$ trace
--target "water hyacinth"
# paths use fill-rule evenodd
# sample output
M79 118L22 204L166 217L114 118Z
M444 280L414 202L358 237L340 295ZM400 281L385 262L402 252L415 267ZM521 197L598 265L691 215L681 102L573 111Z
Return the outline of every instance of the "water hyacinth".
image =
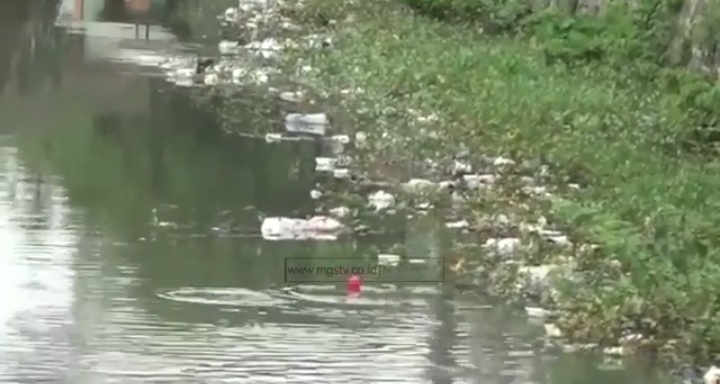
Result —
M278 77L292 78L274 96L294 106L285 116L285 134L328 138L332 151L317 156L316 171L342 179L346 186L359 175L370 175L390 184L381 191L394 197L393 206L443 211L446 227L467 229L479 250L465 256L482 264L487 273L516 269L518 276L496 281L526 293L547 290L569 273L597 283L573 286L572 295L553 294L552 305L576 308L574 313L560 311L548 334L556 338L564 334L590 341L602 336L582 331L588 324L605 326L603 339L622 332L619 319L642 320L657 313L670 313L679 320L707 310L704 297L718 289L715 275L677 269L682 259L693 265L701 250L713 255L720 247L709 224L715 221L717 179L711 170L714 159L674 158L685 150L678 143L685 140L687 127L701 125L686 113L677 94L666 95L652 83L636 89L628 74L603 67L565 67L545 64L543 51L514 40L485 38L472 31L417 17L386 2L368 3L310 0L306 2L240 3L234 14L235 26L254 38L244 49L273 52L253 59L259 62L235 67L227 77L218 71L216 85L228 77L239 86L274 83L268 72L257 72L256 66L278 65ZM705 331L688 334L681 320L665 325L653 348L675 345L674 354L703 350ZM375 189L359 204L374 211L388 210L390 201ZM616 312L574 305L598 297L603 308L622 308ZM178 78L197 84L194 68L186 68ZM332 209L336 217L355 215L355 211L344 206ZM634 312L628 302L641 298L648 304ZM313 92L313 108L307 108L309 93L297 90L299 84ZM279 142L283 134L263 132L260 137ZM235 45L227 42L220 51L235 52ZM251 81L251 73L266 73L255 80ZM630 269L653 273L627 274ZM546 308L530 302L528 308ZM677 276L694 276L681 282Z

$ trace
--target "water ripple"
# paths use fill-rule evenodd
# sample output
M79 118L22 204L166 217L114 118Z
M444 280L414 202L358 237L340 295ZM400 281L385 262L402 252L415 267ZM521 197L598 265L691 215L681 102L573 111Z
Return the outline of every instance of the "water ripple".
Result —
M491 311L472 302L454 306L441 299L438 285L404 286L367 284L361 297L348 299L340 288L329 285L299 285L296 291L267 289L269 279L253 289L237 286L236 264L220 259L196 261L192 257L208 255L175 255L187 251L171 240L151 236L163 220L144 235L150 240L138 242L117 239L90 223L87 210L68 207L67 192L57 184L59 179L32 175L17 158L17 150L0 147L0 290L4 293L0 312L0 381L23 383L234 383L409 383L464 382L505 383L510 376L525 382L533 367L533 349L525 336L485 313ZM246 252L247 239L217 238L216 245ZM160 215L170 215L178 207L164 207ZM138 249L146 262L131 259ZM190 267L173 269L175 263L188 263ZM227 287L202 287L209 282ZM252 281L253 272L242 276ZM156 253L159 246L171 248ZM175 278L176 270L185 275ZM270 266L258 270L268 273Z
M158 293L158 297L168 300L180 302L212 305L239 306L256 308L261 307L274 307L284 304L286 301L268 294L241 288L226 288L222 289L216 288L185 288L166 292Z

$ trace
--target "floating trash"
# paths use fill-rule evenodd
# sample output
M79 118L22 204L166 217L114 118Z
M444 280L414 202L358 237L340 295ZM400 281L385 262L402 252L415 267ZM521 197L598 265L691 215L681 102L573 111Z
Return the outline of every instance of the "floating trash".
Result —
M159 68L167 70L179 68L195 68L197 64L197 57L179 56L177 57L170 57L166 58L163 62L159 64Z
M378 264L382 265L391 266L397 266L402 258L398 255L392 254L380 254L377 256L378 262Z
M445 180L438 183L438 186L440 190L449 190L455 187L456 183L453 181L449 180Z
M508 158L498 157L494 159L493 164L495 166L506 166L515 165L515 161Z
M314 68L308 65L306 65L297 69L297 75L305 75L310 73L313 69Z
M570 240L569 240L568 236L564 235L554 235L550 236L546 236L545 238L550 242L556 245L561 246L567 246L571 244Z
M322 136L325 135L328 123L327 115L323 113L309 114L291 113L286 116L285 123L286 129L288 132L299 133L303 133Z
M551 312L543 308L537 307L525 307L525 311L528 316L532 318L546 318L550 313Z
M463 175L463 179L468 189L475 190L483 188L495 183L496 179L496 176L492 174L482 174L476 175Z
M329 138L329 141L331 145L331 150L334 155L341 155L344 151L346 146L350 141L349 136L345 135L336 135Z
M424 179L412 179L401 185L403 190L407 193L420 193L430 191L436 191L440 188L438 184L428 180Z
M330 214L336 217L343 218L343 217L347 217L350 213L351 212L349 208L344 206L333 208L329 210Z
M278 72L272 68L265 67L248 69L247 68L236 67L232 69L231 74L232 82L237 85L242 85L251 84L260 85L268 83L270 79L270 75Z
M344 145L349 144L350 141L350 137L347 135L334 135L330 137L331 142L332 141L337 142Z
M553 264L543 264L545 265L533 266L526 266L520 267L519 272L528 275L530 280L538 283L542 283L557 266Z
M335 169L331 172L333 172L333 177L339 179L346 179L350 177L350 170L346 168L338 168L340 169Z
M204 80L204 84L210 86L216 85L219 84L219 78L218 74L214 73L209 73L205 75Z
M704 373L703 380L704 384L717 384L720 380L720 368L717 367L713 365L708 370L705 374Z
M340 154L336 157L336 166L341 167L346 167L352 164L353 160L351 156Z
M604 348L603 353L610 356L620 357L629 355L632 348L627 348L634 344L642 342L646 338L641 334L631 334L620 338L619 345ZM720 370L714 375L712 383L716 384L720 379Z
M245 68L234 68L231 73L231 76L234 82L236 82L247 76L250 72Z
M192 87L196 85L193 80L194 79L177 79L173 81L172 81L176 86L185 87Z
M238 16L238 9L234 7L230 7L225 10L225 11L223 15L224 22L225 21L229 23L233 23L237 22Z
M527 186L522 188L523 192L524 192L530 195L541 197L549 197L552 195L547 191L547 187L543 186Z
M123 63L131 63L143 67L159 67L168 62L168 57L167 57L161 53L155 53L149 52L139 49L121 48L111 60Z
M239 43L240 42L234 41L222 40L218 45L218 49L221 55L233 55L238 53Z
M311 34L304 37L305 42L309 48L326 48L331 46L333 42L331 36L325 36L318 34Z
M358 296L361 291L363 283L360 277L356 275L351 275L348 279L346 283L346 291L349 296Z
M564 343L560 343L561 350L566 353L575 353L583 351L589 351L597 349L599 345L592 343L588 343L582 344L574 343L570 344ZM562 334L558 334L558 337L562 337ZM546 331L547 334L547 328Z
M196 74L197 73L195 68L176 68L176 69L169 71L167 74L169 78L184 79L192 79Z
M356 132L355 137L355 142L357 146L362 148L367 142L367 135L365 132L359 131L361 132Z
M275 133L267 133L265 136L265 141L268 143L275 143L283 141L283 137L281 134Z
M457 160L455 160L452 167L451 172L453 174L466 174L472 172L472 166L468 163L463 161Z
M433 208L433 204L432 204L428 202L421 202L417 204L416 203L415 208L421 211L425 211L429 210Z
M310 195L313 200L316 200L322 197L323 193L321 191L313 189L312 191L311 189Z
M302 102L305 98L305 97L304 93L300 91L292 92L288 91L284 91L279 94L279 98L284 101L294 103L298 103Z
M318 172L335 172L336 158L321 157L317 157L315 160L316 164L315 171Z
M265 218L261 226L261 232L264 239L269 240L336 240L339 234L347 231L347 227L337 220L330 217L320 216L316 216L309 219L297 219L282 217L273 217Z
M265 84L269 82L269 75L271 74L271 70L267 68L257 68L249 74L249 78L253 83L258 85Z
M376 210L376 212L378 211L387 209L391 207L395 204L395 197L391 194L381 190L376 192L369 195L368 200L368 204Z
M603 348L603 354L610 356L620 357L623 356L627 355L627 349L622 346L616 346L612 347L607 347Z
M445 224L446 228L453 229L464 229L469 227L470 226L468 221L466 220L461 220L453 222L449 222Z
M492 238L487 240L483 246L484 249L490 253L503 257L509 257L513 256L520 250L521 242L519 238Z
M553 264L544 264L546 265L532 266L523 266L518 269L518 273L525 276L525 279L519 281L516 287L527 293L532 294L541 294L545 291L551 288L551 280L550 282L551 273L559 267Z
M563 335L561 331L555 324L549 323L545 323L544 325L544 329L547 336L551 338L559 338L563 337Z
M244 48L250 51L254 54L265 59L270 59L276 57L280 52L282 48L281 44L277 40L273 38L267 38L261 41L254 41L245 45Z

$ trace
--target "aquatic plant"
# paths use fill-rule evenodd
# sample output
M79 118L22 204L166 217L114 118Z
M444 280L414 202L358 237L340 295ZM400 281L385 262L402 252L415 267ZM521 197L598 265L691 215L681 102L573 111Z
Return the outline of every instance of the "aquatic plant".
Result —
M422 16L398 2L380 0L371 2L311 0L293 9L294 17L308 30L333 33L333 50L299 50L286 57L286 66L309 65L314 69L306 74L305 83L328 94L353 115L340 128L347 131L362 130L375 143L368 157L450 161L459 150L469 150L471 162L482 163L484 156L510 155L519 164L545 164L550 171L543 177L557 189L553 198L533 204L513 187L495 198L529 216L532 204L552 222L568 230L575 249L565 252L567 260L574 260L573 279L562 279L553 300L561 311L559 324L565 335L575 341L614 345L627 333L641 333L643 342L634 344L638 349L649 350L671 360L712 360L720 350L715 292L718 288L720 237L717 229L720 222L717 165L710 138L717 110L713 101L720 92L702 77L679 69L666 69L654 50L656 41L643 40L642 30L620 18L601 30L591 19L562 20L557 14L535 20L535 37L502 35L491 38L477 28L447 23ZM481 192L470 195L471 201L489 201ZM548 59L548 51L566 58L554 63ZM538 259L536 251L527 251L520 257ZM590 36L610 28L615 34ZM416 116L436 116L430 123ZM570 182L581 187L579 192L567 187ZM551 253L531 263L546 262Z

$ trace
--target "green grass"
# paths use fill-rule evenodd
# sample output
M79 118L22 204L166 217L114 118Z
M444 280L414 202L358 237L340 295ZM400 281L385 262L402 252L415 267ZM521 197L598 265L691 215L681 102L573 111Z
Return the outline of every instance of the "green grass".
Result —
M649 346L672 360L709 360L720 351L720 310L716 292L720 292L720 181L717 157L706 142L694 142L705 147L698 152L689 144L702 113L707 114L719 92L692 75L679 70L662 69L649 62L623 62L614 59L574 65L547 65L540 38L483 35L477 28L455 25L418 15L396 2L379 0L368 2L310 0L303 13L308 26L320 19L335 19L336 48L306 57L316 69L312 84L336 94L342 89L360 87L365 91L352 97L347 105L362 106L400 136L420 138L418 124L411 123L406 112L411 109L437 114L441 119L431 127L443 138L431 150L446 157L463 144L475 154L508 155L521 160L541 160L554 168L554 182L559 185L577 181L587 187L584 193L553 208L554 218L570 227L574 240L601 244L600 250L592 255L578 255L586 283L573 287L570 310L559 323L572 339L613 344L625 328L643 332L649 339ZM600 266L609 259L621 261L622 273L612 274Z

